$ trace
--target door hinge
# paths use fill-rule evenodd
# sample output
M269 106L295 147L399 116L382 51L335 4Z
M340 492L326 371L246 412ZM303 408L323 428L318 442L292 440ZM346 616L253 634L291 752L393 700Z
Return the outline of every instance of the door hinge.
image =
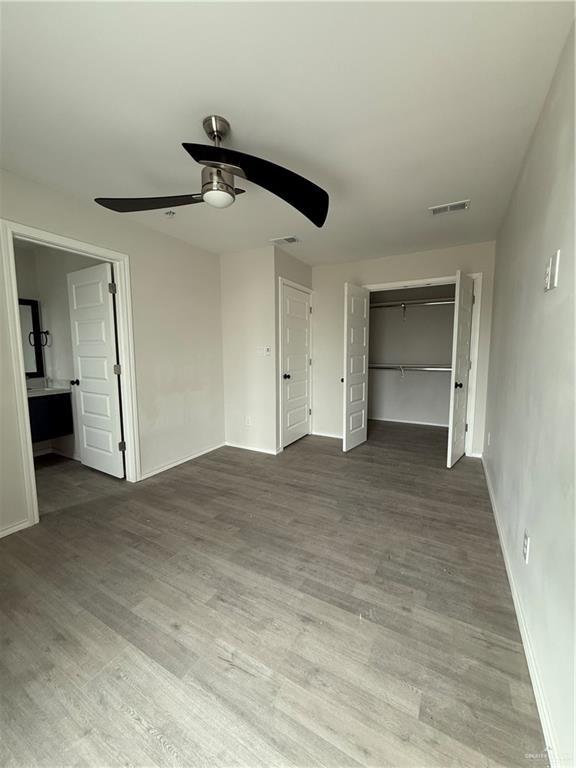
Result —
M122 440L118 444L118 450L122 452L124 452L126 449L126 442Z
M473 294L472 300L472 304L475 304L475 295Z
M113 369L113 373L116 375L121 375L121 365L119 364L114 364Z
M312 364L312 360L310 357L309 362L310 367Z
M309 313L312 314L313 309L311 305L309 308Z
M468 432L468 425L466 422L465 427L465 432Z
M471 370L472 366L472 362L473 361L469 360L469 370Z
M117 292L117 288L116 283L112 282L111 281L108 285L108 289L109 293L114 294L118 293Z
M309 415L313 414L312 413L311 407L309 410Z

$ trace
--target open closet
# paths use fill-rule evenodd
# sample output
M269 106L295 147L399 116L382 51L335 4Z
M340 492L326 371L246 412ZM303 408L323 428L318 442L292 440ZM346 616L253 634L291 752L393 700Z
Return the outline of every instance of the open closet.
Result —
M373 420L432 425L449 428L450 382L453 334L455 285L444 285L419 288L374 292L370 294L368 417Z
M442 284L372 289L346 283L345 296L344 409L343 450L347 451L365 441L368 436L368 420L426 425L446 428L447 446L447 466L451 467L465 452L468 386L471 363L471 337L474 296L474 283L471 277L458 272L453 281Z

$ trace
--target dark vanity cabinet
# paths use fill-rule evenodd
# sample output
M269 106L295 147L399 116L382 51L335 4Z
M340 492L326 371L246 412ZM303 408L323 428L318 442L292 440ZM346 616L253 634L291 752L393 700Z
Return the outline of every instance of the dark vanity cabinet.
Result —
M35 442L47 440L72 434L73 428L71 396L69 392L28 397L32 441Z

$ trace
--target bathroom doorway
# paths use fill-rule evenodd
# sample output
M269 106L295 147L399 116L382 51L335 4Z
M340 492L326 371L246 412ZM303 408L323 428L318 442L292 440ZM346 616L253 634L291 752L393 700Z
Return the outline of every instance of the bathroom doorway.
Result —
M27 445L24 449L28 462L32 523L42 514L116 492L124 479L131 481L139 480L134 377L127 257L81 243L16 225L7 225L12 229L9 243L12 257L15 322L11 333L16 335L12 349L15 367L20 367L22 376L22 418Z

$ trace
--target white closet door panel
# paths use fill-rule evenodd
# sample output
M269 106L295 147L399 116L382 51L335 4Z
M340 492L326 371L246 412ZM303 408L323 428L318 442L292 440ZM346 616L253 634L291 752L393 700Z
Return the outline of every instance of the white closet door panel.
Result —
M123 455L119 446L122 439L121 417L118 381L114 371L116 360L116 348L113 299L108 287L112 280L112 271L110 263L104 263L67 275L75 379L80 383L72 388L79 433L78 438L81 462L85 465L118 477L124 477Z
M288 285L282 284L282 383L282 446L284 447L310 433L310 294Z
M343 451L347 451L366 441L367 437L368 403L368 362L369 340L369 290L346 282L345 288L344 387L343 420Z
M455 306L452 357L451 391L450 400L447 466L452 467L465 453L466 424L471 335L474 284L472 278L457 271L456 281Z

